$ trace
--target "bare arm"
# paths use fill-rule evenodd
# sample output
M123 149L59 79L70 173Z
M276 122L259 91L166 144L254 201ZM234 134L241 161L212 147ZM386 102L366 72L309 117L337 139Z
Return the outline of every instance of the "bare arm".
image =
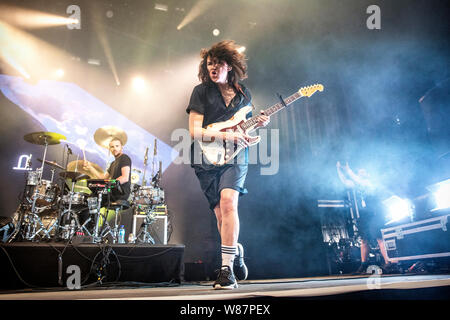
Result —
M348 162L345 167L346 172L351 179L356 183L362 186L367 187L373 187L368 179L364 179L355 174L348 165Z
M115 179L117 180L121 183L119 184L123 184L129 181L130 167L128 166L126 166L121 168L121 176Z
M90 164L89 162L85 161L84 166L83 164L83 169L89 172L89 176L94 179L109 179L109 173L107 172L101 172L99 171L91 165Z
M340 162L337 162L336 167L337 167L337 171L339 178L344 185L349 188L354 188L355 186L355 182L347 178L342 171L342 168Z

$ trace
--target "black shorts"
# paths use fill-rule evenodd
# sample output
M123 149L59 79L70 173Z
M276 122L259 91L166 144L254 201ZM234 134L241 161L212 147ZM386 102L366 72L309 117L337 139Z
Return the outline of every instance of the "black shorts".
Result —
M369 241L374 241L378 239L382 239L381 229L384 227L385 223L384 217L380 214L375 214L371 212L363 211L359 211L360 217L357 222L358 233L362 239Z
M220 167L204 165L193 165L196 175L199 180L201 188L207 199L211 210L214 210L220 200L220 193L223 189L228 188L233 189L239 192L241 196L249 192L243 187L248 170L248 165L241 165L233 164L231 165L225 165Z

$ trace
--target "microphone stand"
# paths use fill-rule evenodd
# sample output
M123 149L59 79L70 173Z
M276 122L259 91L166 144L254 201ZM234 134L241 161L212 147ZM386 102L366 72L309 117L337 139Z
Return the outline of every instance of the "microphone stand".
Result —
M144 158L144 168L142 182L142 186L145 186L146 184L145 178L147 166L148 154L148 148L147 146Z
M72 151L68 145L66 143L67 153L67 158L65 159L64 168L65 168L63 178L62 176L60 195L60 200L58 203L58 218L57 225L55 233L55 239L57 239L60 235L61 229L60 231L62 215L63 210L62 206L64 193L64 190L66 186L67 172L67 167L69 162L70 154L72 154ZM63 160L64 158L64 149L63 151Z

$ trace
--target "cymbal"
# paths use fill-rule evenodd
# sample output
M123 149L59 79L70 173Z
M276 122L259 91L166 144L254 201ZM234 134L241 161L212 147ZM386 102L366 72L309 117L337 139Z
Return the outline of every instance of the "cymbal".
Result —
M139 179L140 181L140 176L138 174L134 173L132 173L131 176L131 183L135 184L138 183Z
M66 171L64 172L60 172L60 177L71 179L73 181L83 180L86 179L90 179L90 176L86 174L79 172L70 171Z
M89 176L93 175L92 174L92 173L88 171L83 168L84 164L84 160L76 160L69 162L69 163L67 167L67 171L76 171L76 172L85 174ZM99 172L103 174L104 172L102 168L98 165L92 162L86 161L88 163Z
M118 138L122 143L123 147L126 144L127 140L127 134L122 129L112 126L106 126L96 130L94 137L95 142L100 146L104 148L109 149L109 145L110 141L114 138Z
M30 133L24 136L24 140L31 143L40 145L44 145L47 143L48 145L52 145L59 144L61 139L65 141L66 137L60 134L51 132L41 132L43 131L39 132Z
M64 168L57 163L53 161L45 160L45 163L51 166L55 167L59 169L64 170ZM42 159L37 158L38 161L41 162L42 162Z

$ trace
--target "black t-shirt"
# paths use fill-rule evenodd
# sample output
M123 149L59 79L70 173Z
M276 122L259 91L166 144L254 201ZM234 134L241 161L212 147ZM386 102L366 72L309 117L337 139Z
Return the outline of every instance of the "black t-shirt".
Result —
M219 88L214 82L206 82L198 85L194 88L190 98L189 104L186 111L189 114L192 109L204 116L202 126L204 129L209 124L228 120L240 109L251 104L251 95L249 90L244 85L240 84L243 92L238 92L227 107ZM248 147L239 153L236 157L238 163L243 163L248 164ZM195 140L191 147L191 162L193 165L193 158ZM247 119L252 116L252 111L247 115Z
M121 170L124 167L129 166L130 170L128 180L129 181L121 185L122 191L123 189L123 194L120 193L117 188L113 188L111 194L111 198L114 202L114 200L127 200L130 194L131 182L131 161L130 157L125 154L122 154L112 162L107 171L109 174L111 179L116 179L122 175Z

